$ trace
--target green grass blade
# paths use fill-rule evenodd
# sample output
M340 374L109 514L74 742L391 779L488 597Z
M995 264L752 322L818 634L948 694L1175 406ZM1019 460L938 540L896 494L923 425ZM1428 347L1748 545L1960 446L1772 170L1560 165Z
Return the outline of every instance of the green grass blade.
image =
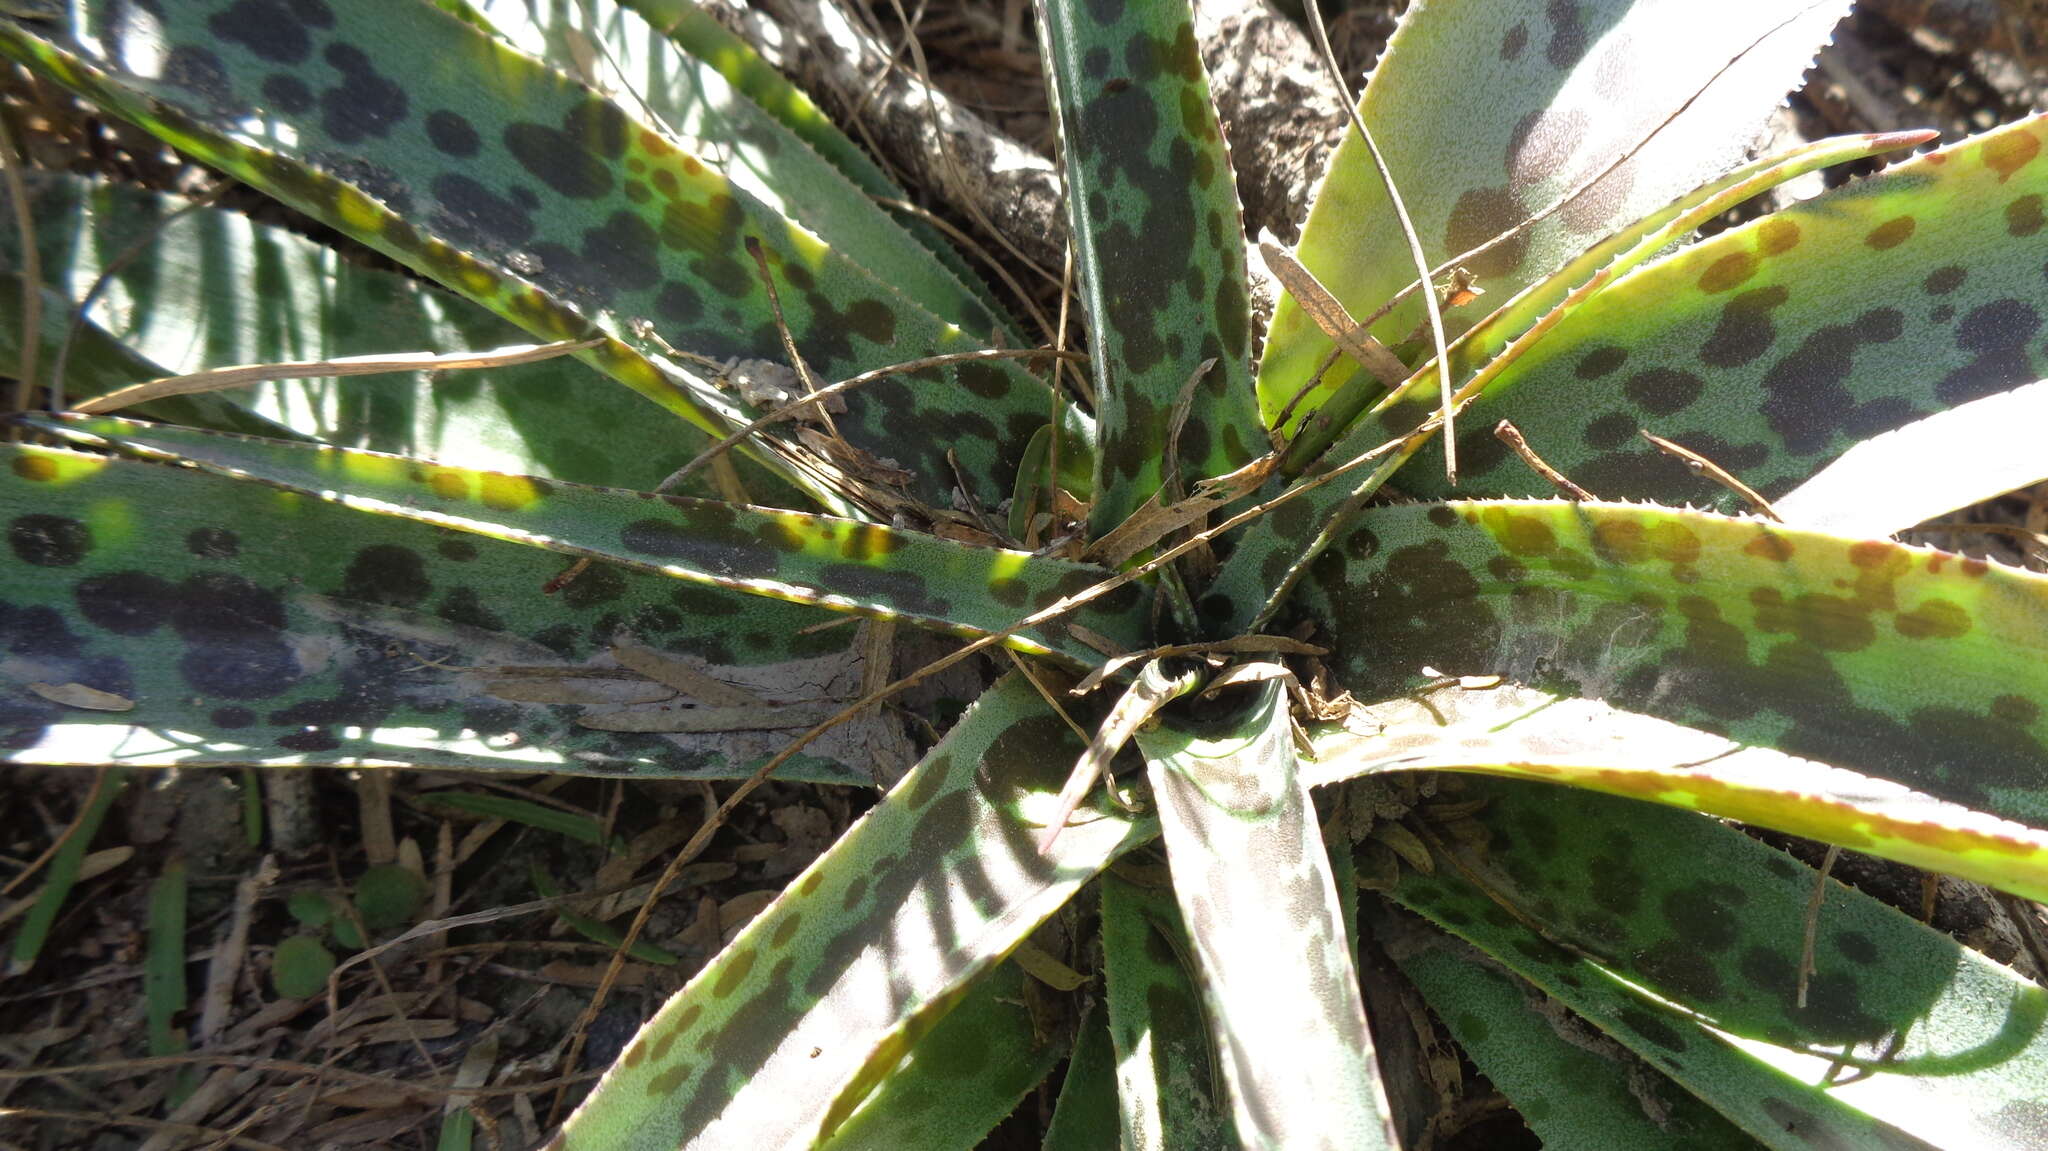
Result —
M1573 313L1502 375L1487 399L1490 410L1514 421L1545 460L1597 495L1738 508L1737 498L1640 440L1643 426L1705 455L1771 499L1783 495L1849 447L1920 417L2048 376L2039 260L2032 255L2048 178L2048 163L2038 160L2048 121L2038 117L2009 124L1729 231L1634 272ZM1468 473L1473 483L1507 494L1540 494L1545 484L1498 447ZM1422 476L1417 494L1439 492Z
M174 858L166 863L162 872L150 886L148 939L144 967L144 993L148 1052L153 1056L178 1054L186 1050L185 1033L175 1026L175 1017L187 1007L185 932L188 882L184 860ZM164 1099L168 1108L175 1109L191 1095L198 1082L196 1067L167 1068L172 1081Z
M144 968L144 992L148 1048L150 1055L173 1055L185 1049L182 1036L174 1030L174 1017L187 1006L185 937L187 892L186 869L182 859L170 859L150 888L148 942Z
M601 920L558 907L555 911L569 926L587 939L615 950L626 941L624 933ZM643 939L636 939L626 953L636 959L661 966L676 966L681 962L679 957ZM554 898L560 891L538 862L530 864L530 872L537 894L542 898Z
M259 481L359 509L612 563L700 584L972 634L997 630L1110 574L1090 565L962 544L917 532L840 519L448 467L396 457L86 417L43 423L61 434L108 442L149 457L183 461L216 473ZM1143 644L1145 596L1127 584L1072 617L1129 649ZM1091 667L1106 658L1056 621L1017 635L1011 645Z
M1798 1004L1798 973L1815 872L1731 828L1691 814L1519 781L1474 779L1467 797L1487 800L1454 863L1440 856L1436 876L1403 875L1392 897L1472 943L1619 1041L1772 1148L2029 1148L2038 1145L2040 1084L2048 1077L2048 992L1946 936L1831 880L1821 908L1805 1007Z
M1758 1142L1629 1051L1577 1017L1564 1006L1463 942L1372 901L1366 909L1373 934L1479 1069L1507 1097L1545 1146L1577 1148L1685 1147L1690 1151L1754 1151Z
M1227 1088L1199 987L1198 963L1163 866L1155 866L1154 886L1142 886L1113 872L1102 879L1102 924L1107 1015L1121 1144L1126 1147L1169 1147L1191 1151L1228 1151L1240 1147Z
M704 429L724 433L744 412L729 398L667 357L667 346L719 361L732 357L783 360L766 293L743 242L758 239L780 282L789 324L812 367L831 380L917 356L976 348L980 343L881 281L607 99L427 4L323 5L312 20L267 4L245 12L226 0L180 4L147 21L116 19L108 0L87 0L78 13L102 38L60 43L25 25L0 22L0 51L91 101L482 304L545 340L606 333L611 339L579 357ZM942 506L956 482L944 452L953 448L983 504L999 503L1036 423L1049 406L1045 386L1012 362L986 362L933 371L915 385L893 379L858 390L838 425L854 444L912 470L911 492ZM836 498L825 484L804 480L829 506Z
M968 985L960 1002L935 1020L923 1034L912 1037L903 1058L830 1136L815 1145L825 1151L897 1151L907 1148L968 1151L976 1147L1069 1052L1069 1038L1063 1034L1039 1036L1025 998L1027 978L1015 964L1005 962Z
M986 693L922 763L794 882L647 1024L551 1146L558 1151L670 1149L690 1140L709 1146L783 1146L816 1138L834 1101L873 1064L880 1047L954 1002L966 984L995 964L1114 857L1156 835L1156 827L1101 805L1090 819L1069 826L1049 855L1038 852L1035 835L1054 808L1067 767L1082 748L1021 676L1012 676Z
M2048 577L1885 541L1846 540L1753 520L1645 506L1535 500L1378 507L1319 561L1303 598L1339 643L1332 663L1341 684L1363 699L1383 699L1425 684L1424 665L1446 675L1500 675L1554 694L1597 698L1622 708L1883 778L1951 803L2039 827L2048 825L2048 721L2038 701L2048 697Z
M1432 265L1468 250L1538 212L1648 139L1639 152L1562 210L1467 265L1489 296L1444 316L1453 335L1602 237L1734 167L1849 4L1839 0L1793 6L1777 0L1745 0L1724 7L1708 22L1686 7L1643 0L1584 0L1566 6L1541 0L1500 0L1482 5L1417 5L1409 11L1377 65L1358 107L1403 194ZM1352 133L1334 154L1302 234L1298 257L1356 315L1366 315L1415 277L1399 229L1362 144ZM1280 301L1258 373L1261 408L1269 420L1308 379L1330 343L1295 303ZM1390 345L1402 343L1423 315L1413 296L1373 328Z
M1064 137L1066 197L1080 297L1088 318L1100 431L1091 529L1105 536L1162 485L1171 417L1186 384L1204 360L1216 361L1196 388L1179 448L1186 478L1222 475L1248 462L1265 447L1249 382L1249 312L1242 227L1229 157L1217 121L1186 3L1089 4L1074 0L1041 0L1037 7L1049 90Z
M806 632L836 614L598 564L552 596L543 590L569 563L558 555L187 470L25 446L0 451L0 507L7 507L9 611L0 632L13 656L0 671L9 702L0 720L13 762L164 765L405 765L621 775L744 776L788 740L784 730L639 735L595 730L579 722L584 712L660 696L666 689L615 664L609 645L624 636L769 700L851 699L863 680L851 628ZM875 746L906 761L913 754L894 719L856 722L789 765L789 778L867 783ZM132 711L91 711L60 706L23 691L27 682L78 683L132 699Z
M1248 1148L1398 1148L1373 1054L1356 970L1312 801L1297 771L1287 693L1278 679L1256 688L1255 701L1228 722L1207 724L1200 731L1166 726L1139 733L1169 855L1175 890L1199 964L1204 998L1241 1138Z
M475 1122L473 1114L465 1106L445 1115L437 1137L436 1151L470 1151L474 1134Z
M51 858L38 898L26 914L10 946L9 975L21 975L33 966L78 878L80 866L110 807L126 785L129 772L124 765L103 768L87 801Z

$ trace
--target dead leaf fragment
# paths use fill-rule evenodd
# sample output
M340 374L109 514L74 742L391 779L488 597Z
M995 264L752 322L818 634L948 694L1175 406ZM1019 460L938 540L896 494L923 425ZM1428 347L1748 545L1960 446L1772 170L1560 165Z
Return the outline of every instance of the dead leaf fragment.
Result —
M118 712L132 710L135 702L122 696L76 683L53 685L41 682L32 682L27 685L30 691L51 702L66 706L88 710Z
M721 707L761 706L763 702L758 696L730 685L698 670L679 659L653 649L629 643L614 642L610 653L623 666L704 704Z

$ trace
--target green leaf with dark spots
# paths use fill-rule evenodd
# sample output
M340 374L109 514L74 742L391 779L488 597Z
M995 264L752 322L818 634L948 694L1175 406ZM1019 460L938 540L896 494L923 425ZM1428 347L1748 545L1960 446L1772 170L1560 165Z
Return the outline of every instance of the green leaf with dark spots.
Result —
M1475 845L1439 862L1435 876L1404 873L1392 897L1482 949L1604 1031L1769 1147L1805 1151L1813 1147L2022 1149L2038 1146L2043 1132L2039 1085L2048 1075L2048 991L1851 887L1826 881L1805 1005L1798 1005L1798 974L1815 872L1730 827L1683 812L1521 781L1473 778L1467 795L1489 801L1473 816L1483 830L1457 838Z
M1329 470L1366 453L1399 445L1368 469L1302 493L1273 514L1249 524L1207 595L1203 613L1225 634L1266 624L1285 602L1299 577L1339 532L1364 498L1374 493L1435 435L1432 421L1441 406L1441 383L1432 357L1399 386L1373 402L1369 412L1358 418L1377 386L1355 375L1303 421L1283 457L1283 471ZM1552 329L1635 267L1742 202L1801 173L1902 147L1918 136L1900 132L1819 141L1742 166L1603 239L1500 306L1451 342L1447 352L1456 394L1484 399L1501 375L1543 342ZM1459 454L1489 463L1507 452L1486 420L1467 420ZM1410 485L1439 490L1442 484L1425 477Z
M1563 209L1466 265L1486 294L1443 317L1452 336L1598 240L1735 166L1850 4L1845 0L1792 4L1777 0L1743 0L1722 6L1709 21L1685 5L1639 0L1498 0L1483 4L1412 5L1377 64L1358 106L1401 192L1432 266L1490 240L1595 176L1599 181ZM1335 152L1304 228L1297 256L1357 317L1367 315L1417 276L1384 188L1354 130ZM1258 372L1261 410L1269 421L1309 379L1331 343L1292 300L1281 300ZM1372 327L1383 343L1401 344L1424 318L1419 297L1411 297ZM1341 361L1318 394L1325 394L1353 370ZM1603 177L1602 172L1639 145L1633 157Z
M1229 156L1218 126L1188 7L1178 3L1093 4L1072 0L1041 0L1038 10L1049 92L1061 126L1074 263L1093 347L1092 368L1100 428L1091 530L1104 536L1140 506L1162 483L1171 415L1186 384L1205 360L1216 360L1198 385L1179 444L1183 476L1199 478L1232 472L1266 448L1249 382L1249 310L1242 229Z
M956 543L930 535L849 520L454 468L398 457L153 426L98 416L38 422L61 435L104 441L148 457L181 461L218 473L266 483L375 514L404 518L736 591L967 633L993 632L1111 574L1090 565ZM1132 584L1080 608L1072 618L1129 648L1143 643L1145 599ZM1053 621L1009 641L1023 650L1059 654L1071 663L1094 666L1105 656L1069 634L1064 621Z
M181 148L477 301L546 340L606 333L612 340L579 356L702 428L722 434L748 412L665 355L664 345L706 357L784 359L766 293L743 241L758 239L780 283L788 321L809 364L829 380L910 358L982 346L604 98L467 24L423 4L321 6L307 11L221 0L172 6L160 20L118 20L106 0L88 0L79 15L101 38L61 44L26 26L0 22L0 52ZM1049 404L1043 385L1011 362L988 362L930 371L915 381L887 380L854 393L839 426L854 443L914 471L913 491L941 506L956 482L943 452L955 449L985 504L995 504ZM830 505L837 498L825 486L794 474Z
M0 490L12 560L0 629L11 657L0 671L0 721L13 762L158 766L341 764L716 778L744 776L788 739L783 731L640 735L595 731L577 722L582 711L666 691L610 661L609 644L624 635L769 698L802 698L821 689L850 699L862 682L849 628L804 634L833 613L598 564L552 596L542 590L569 562L547 552L184 469L20 446L0 455ZM874 748L909 758L892 718L829 735L784 769L788 778L866 783ZM125 713L68 709L26 692L27 682L78 683L134 700Z
M1398 695L1426 682L1426 675L1499 675L1554 694L1588 696L1627 709L1896 782L1939 799L2037 827L2048 826L2048 722L2038 701L2048 697L2048 577L1891 542L1845 540L1754 520L1645 506L1530 500L1377 507L1316 563L1301 600L1336 640L1336 680L1363 700Z
M1564 319L1542 342L1504 372L1486 400L1490 413L1513 420L1547 461L1596 495L1740 508L1739 499L1641 440L1641 427L1702 453L1768 497L1783 495L1849 447L1917 418L2048 376L2038 239L2048 187L2048 160L2039 159L2048 123L2039 117L2007 125L1730 230L1633 273ZM1506 494L1538 494L1548 487L1497 444L1488 449L1474 440L1466 474L1468 481ZM1416 494L1440 494L1441 479L1418 476Z
M1036 837L1055 809L1066 768L1083 749L1022 676L1010 676L985 694L939 745L872 810L786 889L644 1027L562 1132L561 1151L667 1151L687 1140L737 1146L783 1146L815 1138L839 1094L864 1074L885 1073L908 1049L912 1021L939 1018L987 971L1114 857L1157 835L1156 823L1135 820L1098 800L1042 855Z
M1760 194L1807 173L1924 143L1934 132L1902 132L1830 138L1802 145L1745 164L1607 235L1498 306L1449 343L1450 377L1457 391L1486 384L1534 346L1576 308L1638 266L1691 235L1695 230ZM1292 474L1302 470L1351 424L1367 400L1381 389L1371 377L1354 373L1320 407L1304 400L1300 430L1289 443L1282 470ZM1412 430L1440 408L1440 381L1433 356L1420 363L1410 379L1373 404L1381 440ZM1473 437L1472 449L1490 462L1501 452L1489 429L1480 429L1490 449ZM1467 440L1460 438L1461 461Z
M66 395L76 397L102 394L136 382L176 374L144 358L103 329L89 321L77 329L65 367ZM148 418L236 433L291 437L291 430L257 416L221 395L174 396L135 406L134 413ZM41 335L36 362L38 379L48 382L58 350L64 345L72 299L46 288L41 291ZM0 325L0 373L18 379L22 370L20 330L17 323ZM0 314L16 318L24 312L20 277L12 267L0 262ZM0 261L12 261L11 250L0 253Z

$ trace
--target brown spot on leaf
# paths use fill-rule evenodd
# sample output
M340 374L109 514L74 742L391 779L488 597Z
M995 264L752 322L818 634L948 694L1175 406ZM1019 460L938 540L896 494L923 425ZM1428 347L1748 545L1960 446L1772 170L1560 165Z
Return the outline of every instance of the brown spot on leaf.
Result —
M2040 706L2035 702L2017 694L2008 694L1995 697L1989 710L1992 718L2021 726L2030 726L2039 718Z
M1911 237L1916 227L1916 219L1911 216L1899 216L1880 224L1864 236L1864 243L1875 250L1888 250L1901 244Z
M1984 143L1982 155L1985 165L1998 172L2001 184L2035 158L2040 150L2040 142L2031 132L2023 128L2014 128L1994 136Z
M1801 232L1797 221L1778 217L1765 219L1759 226L1757 232L1759 251L1765 256L1775 256L1791 249L1799 243Z
M1909 612L1901 613L1895 618L1895 628L1900 634L1912 639L1935 638L1947 639L1960 637L1968 632L1973 625L1968 612L1950 601L1931 597Z
M1528 43L1528 31L1525 23L1518 21L1504 34L1499 50L1499 58L1505 61L1512 61L1520 57Z
M57 476L57 467L54 462L46 458L31 456L17 456L11 463L11 469L17 477L30 482L48 482Z
M1697 284L1701 291L1709 293L1718 293L1734 287L1748 280L1755 272L1759 265L1758 257L1751 252L1734 252L1715 260L1699 278Z
M1460 253L1478 246L1519 223L1524 214L1520 199L1505 188L1472 188L1461 194L1448 219L1445 230L1445 245L1448 252ZM1480 278L1506 275L1521 264L1528 242L1525 235L1518 234L1470 261L1467 267Z
M1744 553L1751 556L1776 562L1788 561L1794 553L1794 546L1790 540L1766 530L1761 530L1743 549Z
M2008 233L2016 238L2030 236L2040 231L2044 223L2043 198L2040 194L2031 194L2015 199L2006 205L2004 214Z

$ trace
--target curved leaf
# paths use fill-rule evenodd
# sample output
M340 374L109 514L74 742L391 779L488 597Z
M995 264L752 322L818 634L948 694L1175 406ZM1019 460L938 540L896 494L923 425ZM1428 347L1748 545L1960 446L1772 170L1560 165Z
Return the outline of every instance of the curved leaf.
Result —
M9 549L0 601L0 741L12 762L207 766L249 764L383 765L709 778L744 776L787 741L788 732L762 729L690 734L632 734L595 730L581 721L591 711L676 694L607 658L607 645L626 637L769 700L851 699L864 679L847 630L814 631L831 613L600 565L551 597L541 589L566 566L558 555L182 469L31 447L11 447L0 480ZM911 752L894 719L860 720L827 736L784 769L786 778L853 784L868 782L877 757L900 764ZM22 690L30 682L79 683L133 700L125 712L70 710Z
M800 89L758 55L751 45L719 24L716 18L692 0L621 0L621 6L635 12L692 57L710 66L731 85L835 167L866 195L904 200L906 193ZM948 238L929 222L915 217L900 220L901 225L978 295L1000 323L1004 309Z
M1102 1009L1096 1006L1085 1015L1043 1143L1043 1151L1097 1151L1117 1143L1119 1129L1116 1057Z
M79 15L92 38L59 44L29 26L0 21L0 51L94 102L550 339L605 333L613 338L581 358L704 428L723 435L743 409L666 357L666 346L709 358L783 359L766 294L743 242L758 239L780 283L787 319L809 363L830 380L918 355L971 349L977 342L847 259L609 101L427 4L252 6L220 0L168 6L160 17L110 0L88 0ZM1013 364L992 362L926 372L924 387L891 378L858 390L839 426L858 447L902 460L925 501L943 506L955 481L944 452L954 448L984 504L998 503L1049 402L1043 385ZM814 494L833 502L829 487L810 480Z
M1111 872L1100 881L1106 1005L1121 1146L1173 1148L1191 1151L1234 1151L1241 1146L1199 983L1198 964L1164 866L1145 868L1155 887Z
M586 0L540 13L526 0L468 0L469 5L519 49L617 98L772 209L796 221L870 273L979 340L989 340L1000 327L1007 347L1020 340L952 269L919 243L864 190L848 180L842 169L743 94L719 70L681 49L637 14L609 1ZM695 21L717 26L701 11Z
M1479 1070L1515 1104L1515 1109L1547 1146L1577 1148L1683 1147L1691 1151L1755 1151L1757 1141L1559 1003L1465 942L1395 913L1376 901L1367 906L1374 937L1419 991Z
M979 974L1001 959L1110 860L1157 834L1155 827L1102 805L1092 821L1070 826L1049 855L1038 852L1033 831L1051 812L1065 763L1080 747L1022 676L1011 676L986 693L932 753L791 885L647 1024L552 1143L552 1151L668 1151L684 1143L703 1148L779 1147L814 1137L839 1092L885 1054L880 1070L892 1068L907 1048L898 1042L918 1019L942 1017Z
M1772 504L1782 519L1804 527L1839 535L1878 537L1904 530L1940 515L2048 478L2048 460L2039 456L2037 430L2048 425L2048 380L1972 400L1903 425L1859 443Z
M144 358L90 320L70 336L71 346L65 369L67 396L90 396L109 392L136 382L173 374L167 369ZM150 418L217 430L290 438L294 433L218 395L170 396L135 406L135 411ZM67 338L71 298L45 288L41 290L41 336L35 361L45 381L41 368L51 366ZM19 379L23 346L18 324L0 325L0 373ZM0 266L0 314L12 317L22 315L21 277L9 267Z
M1731 168L1850 4L1843 0L1791 5L1775 0L1739 0L1703 21L1693 6L1663 0L1497 0L1493 3L1413 5L1393 37L1360 102L1360 114L1379 142L1433 265L1518 224L1649 139L1635 155L1556 214L1469 264L1480 285L1497 302L1552 271L1590 243ZM1351 133L1333 157L1302 234L1298 258L1357 315L1365 315L1415 277L1399 228L1361 142ZM1279 302L1258 377L1261 407L1269 421L1309 377L1331 344L1292 300ZM1383 343L1400 344L1421 317L1420 300L1410 298L1372 328ZM1453 336L1491 309L1485 304L1448 309L1445 320Z
M1845 540L1759 521L1645 506L1502 500L1373 508L1359 527L1317 561L1302 598L1337 641L1337 680L1362 699L1400 694L1436 675L1500 674L1555 695L1581 695L1739 740L1835 764L1974 809L2039 826L2048 820L2048 720L2038 702L2048 697L2048 577L1891 542Z
M1964 877L2035 899L2048 898L2048 831L1989 815L1878 779L1584 699L1567 699L1509 684L1471 691L1453 684L1421 695L1354 709L1341 730L1318 739L1316 764L1304 773L1316 784L1376 771L1452 770L1528 778L1685 808L1855 848L1865 853Z
M1015 552L973 547L916 532L846 520L442 466L429 461L142 424L103 417L75 417L37 425L88 442L103 441L147 457L182 461L220 474L259 481L361 509L759 595L970 633L1000 630L1028 613L1110 575L1101 568ZM1132 584L1076 611L1074 619L1127 646L1143 642L1144 598ZM1012 645L1093 666L1105 656L1073 635L1063 620L1015 636Z
M1581 304L1641 264L1688 237L1701 226L1761 194L1801 175L1923 143L1937 135L1932 132L1899 132L1829 138L1797 146L1744 164L1601 238L1476 321L1448 346L1450 374L1460 393L1500 373ZM1351 422L1377 385L1354 373L1320 408L1304 399L1301 431L1288 446L1285 470L1294 473L1312 462ZM1409 432L1440 407L1440 383L1433 356L1421 362L1408 380L1374 405L1380 427L1387 436Z
M1179 444L1187 475L1197 478L1231 473L1265 449L1249 379L1250 324L1244 244L1229 155L1217 123L1188 5L1181 3L1094 4L1073 0L1042 0L1037 9L1050 96L1061 126L1075 270L1093 344L1092 366L1100 425L1091 531L1103 537L1135 511L1164 481L1170 426L1180 395L1204 360L1216 360L1196 387Z
M2048 991L1856 890L1826 881L1804 1007L1797 994L1806 920L1816 878L1814 871L1725 825L1687 813L1508 779L1472 779L1468 798L1489 800L1454 861L1441 857L1435 876L1403 875L1392 897L1480 948L1624 1044L1768 1146L1805 1151L1813 1147L2022 1149L2037 1146L2043 1132L2039 1085L2048 1075Z
M1782 495L1853 444L1926 415L2048 376L2048 355L2040 338L2048 313L2032 236L2043 226L2042 195L2048 195L2048 162L2038 160L2048 121L2037 117L1993 130L1734 229L1638 270L1581 307L1503 374L1489 393L1489 408L1515 422L1546 460L1596 495L1739 507L1739 500L1636 437L1642 427L1699 451L1768 497ZM1546 486L1501 447L1472 442L1467 479L1505 494L1539 494ZM1440 493L1438 480L1417 477L1416 494Z
M1250 1148L1398 1148L1387 1122L1388 1111L1330 867L1306 783L1296 773L1292 722L1281 680L1268 679L1248 707L1227 721L1199 726L1191 723L1139 732L1174 877L1173 889L1200 964L1200 984L1242 1143Z
M911 1044L907 1055L831 1136L817 1145L825 1151L898 1151L905 1148L974 1149L1069 1052L1066 1035L1040 1036L1025 998L1027 977L1012 963L1006 962L971 982L964 998Z
M45 279L72 302L83 298L106 267L140 241L144 253L114 274L91 313L114 339L151 363L146 373L75 378L95 363L73 353L65 394L74 400L152 378L225 366L409 351L440 353L524 343L520 329L453 295L404 275L363 265L285 229L258 224L238 213L124 186L44 175L36 181L33 205ZM652 487L707 444L703 434L571 360L432 376L415 373L274 382L186 400L191 405L232 401L273 426L342 446L430 457L453 464L580 481ZM10 259L16 243L10 230L0 241L0 264ZM753 468L747 479L758 487L767 476ZM54 365L54 345L39 362ZM68 323L69 303L56 316Z

